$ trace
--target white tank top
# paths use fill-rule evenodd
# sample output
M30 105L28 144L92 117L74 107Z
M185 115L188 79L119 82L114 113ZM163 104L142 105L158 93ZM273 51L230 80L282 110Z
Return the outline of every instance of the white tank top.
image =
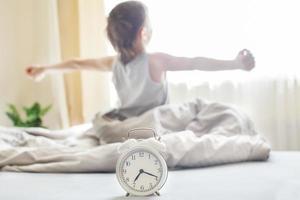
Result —
M117 118L122 120L128 118L135 116L138 116L147 111L158 106L162 105L167 103L168 99L168 92L166 80L160 83L153 81L150 75L149 70L149 64L148 55L144 52L139 54L131 61L125 65L118 58L115 62L113 66L113 82L117 92L119 98L120 104L119 108L113 111L114 115L120 115L112 118Z

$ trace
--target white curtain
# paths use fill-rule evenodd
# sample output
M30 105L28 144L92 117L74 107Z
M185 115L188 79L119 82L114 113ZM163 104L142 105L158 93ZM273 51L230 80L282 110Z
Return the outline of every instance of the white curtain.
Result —
M252 118L261 134L265 135L275 149L282 150L300 150L300 81L298 76L300 69L299 51L300 41L300 26L298 26L300 17L299 4L297 0L211 0L201 0L197 1L191 0L167 0L161 1L143 0L148 7L154 32L153 37L148 49L153 52L160 51L183 56L203 56L224 59L233 59L239 50L247 48L252 51L256 59L256 69L250 73L237 71L225 72L177 72L168 74L172 102L182 102L196 97L200 97L205 99L233 104L246 112ZM105 0L107 14L113 6L122 1L118 0Z
M80 56L84 58L95 58L107 55L106 34L105 29L106 25L106 21L104 11L104 2L101 0L78 0L79 4L80 30ZM81 74L82 82L82 88L83 96L82 94L83 104L83 113L85 122L90 122L91 120L98 111L103 113L110 109L111 109L110 90L110 82L111 78L109 73L94 72L86 71Z
M57 20L57 10L56 1L52 0L0 0L0 42L1 46L0 51L0 125L6 125L11 126L12 124L5 115L8 103L15 104L20 109L24 106L28 106L32 104L36 101L40 102L44 106L52 103L52 108L45 118L45 125L51 128L60 128L66 126L68 122L67 117L63 83L61 76L55 75L47 78L41 82L36 83L25 76L25 66L35 63L49 63L58 62L60 58L59 38Z
M209 100L228 103L238 107L250 116L254 122L259 132L267 138L271 143L274 149L281 150L300 150L300 136L299 132L300 128L300 107L299 103L300 97L300 81L291 77L278 77L265 79L255 78L243 82L233 81L224 81L218 84L211 82L199 83L197 86L189 87L185 83L177 84L170 84L171 98L174 102L182 102L193 98L200 97Z

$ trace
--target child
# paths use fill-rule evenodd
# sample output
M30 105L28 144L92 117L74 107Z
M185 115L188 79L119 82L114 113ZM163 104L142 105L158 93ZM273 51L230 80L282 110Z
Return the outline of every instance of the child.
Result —
M164 104L168 103L168 93L166 81L166 71L172 71L195 70L211 71L240 69L250 71L255 65L254 58L248 50L241 50L234 60L222 60L200 57L191 58L174 56L163 53L146 53L146 46L151 38L151 28L147 13L147 8L141 2L135 1L127 1L116 6L110 13L108 18L107 33L109 39L117 54L116 56L103 57L98 59L74 59L53 65L31 66L27 67L27 74L34 79L38 79L52 71L58 71L89 70L112 71L113 75L113 82L117 91L121 105L120 107L104 115L105 118L123 120L134 116L138 116L151 109Z

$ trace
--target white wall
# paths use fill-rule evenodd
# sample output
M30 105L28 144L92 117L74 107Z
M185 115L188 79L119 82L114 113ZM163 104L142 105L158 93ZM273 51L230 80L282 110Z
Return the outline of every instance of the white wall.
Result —
M41 82L37 83L27 78L24 72L26 65L34 63L42 63L57 62L59 59L58 35L56 15L56 5L55 1L49 0L26 0L22 1L18 0L0 0L0 90L0 125L11 125L5 114L6 107L7 103L11 103L16 104L19 108L23 105L30 105L35 101L39 101L44 105L53 104L53 108L50 113L46 116L45 124L52 128L57 128L61 126L62 116L59 110L63 110L63 101L61 98L63 93L62 88L57 86L62 83L60 77L49 77Z

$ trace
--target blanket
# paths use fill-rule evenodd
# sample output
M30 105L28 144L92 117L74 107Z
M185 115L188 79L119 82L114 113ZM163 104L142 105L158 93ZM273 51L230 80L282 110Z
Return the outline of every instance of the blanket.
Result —
M63 130L54 131L41 128L12 128L0 127L0 170L5 171L50 172L113 172L120 154L118 150L128 138L128 131L134 128L149 127L155 129L165 146L164 155L169 168L181 168L200 167L246 161L261 161L269 159L270 147L263 137L257 133L250 119L243 113L234 107L218 103L204 101L199 98L189 102L181 104L170 104L161 106L149 111L138 117L134 117L123 121L105 121L100 114L96 115L92 123ZM138 134L129 135L133 139L143 139L144 144L154 139L149 132L142 132Z

